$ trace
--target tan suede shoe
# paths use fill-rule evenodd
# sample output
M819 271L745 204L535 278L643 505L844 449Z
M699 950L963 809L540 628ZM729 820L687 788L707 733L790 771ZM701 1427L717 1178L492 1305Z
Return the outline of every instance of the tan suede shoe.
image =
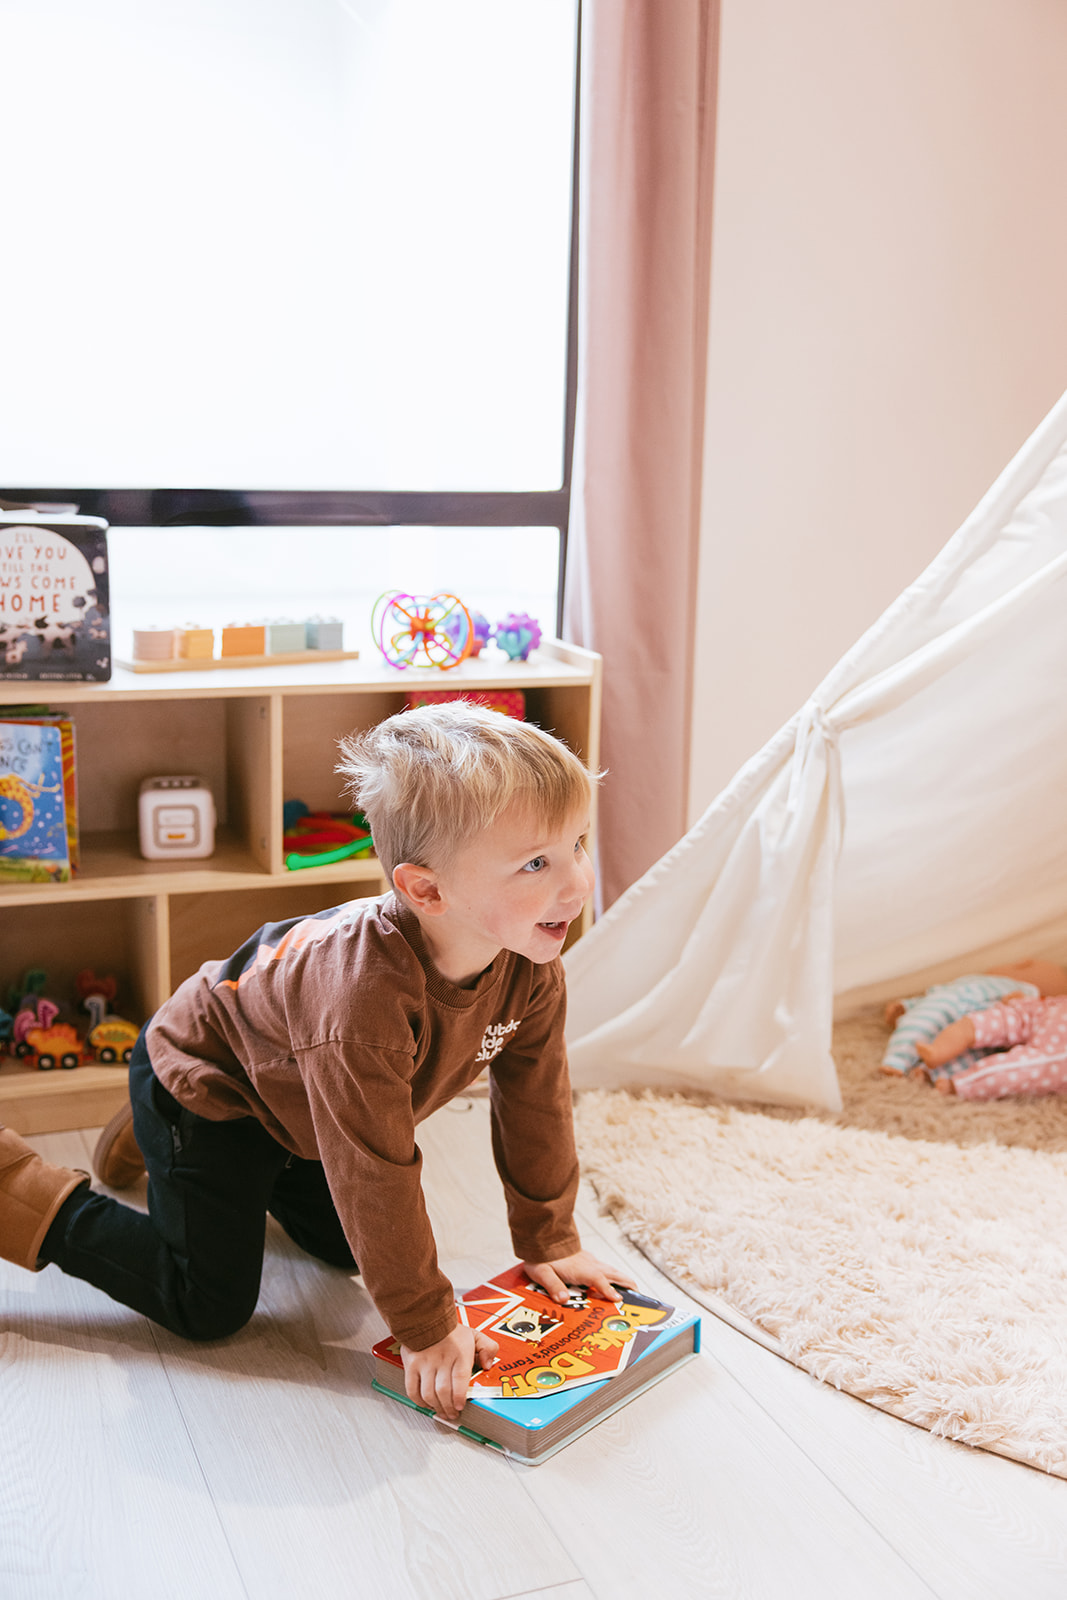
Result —
M47 1163L12 1129L0 1125L0 1258L33 1271L38 1270L40 1248L47 1230L63 1202L73 1191L90 1182L89 1174L79 1170L59 1167Z
M98 1179L109 1187L121 1189L134 1184L145 1173L145 1164L133 1132L132 1107L128 1101L112 1118L101 1133L94 1151L93 1166Z

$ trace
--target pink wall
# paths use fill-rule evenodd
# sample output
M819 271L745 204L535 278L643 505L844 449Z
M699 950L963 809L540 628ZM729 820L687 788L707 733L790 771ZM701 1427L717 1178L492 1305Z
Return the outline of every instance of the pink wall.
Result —
M1058 0L758 0L722 0L709 360L690 804L694 819L740 765L787 719L839 657L940 548L1067 384L1067 7Z

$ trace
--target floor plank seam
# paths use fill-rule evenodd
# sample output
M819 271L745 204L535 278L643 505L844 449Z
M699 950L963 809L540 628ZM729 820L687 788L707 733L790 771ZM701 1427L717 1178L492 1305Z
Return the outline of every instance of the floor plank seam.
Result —
M591 1600L600 1600L587 1578L581 1576L573 1579L563 1580L558 1583L529 1588L494 1597L494 1600L525 1600L529 1596L541 1597L557 1592L565 1595L567 1590L573 1589L576 1584L582 1584L588 1589Z
M201 1475L204 1501L210 1506L224 1544L229 1554L236 1580L247 1600L253 1600L232 1544L225 1522L220 1513L183 1407L172 1380L167 1353L161 1346L155 1324L148 1320L149 1330L171 1395L193 1458Z

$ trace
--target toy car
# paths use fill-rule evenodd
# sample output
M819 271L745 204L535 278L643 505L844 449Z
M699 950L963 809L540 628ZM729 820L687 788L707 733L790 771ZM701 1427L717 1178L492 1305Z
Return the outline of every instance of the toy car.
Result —
M87 1042L99 1060L104 1063L129 1062L133 1046L139 1035L140 1030L136 1025L116 1016L108 1016L89 1030Z
M66 1023L56 1023L46 1027L33 1027L27 1030L23 1042L28 1046L27 1055L35 1057L38 1070L45 1071L54 1069L57 1065L66 1071L76 1068L81 1064L83 1051L82 1042L75 1028Z

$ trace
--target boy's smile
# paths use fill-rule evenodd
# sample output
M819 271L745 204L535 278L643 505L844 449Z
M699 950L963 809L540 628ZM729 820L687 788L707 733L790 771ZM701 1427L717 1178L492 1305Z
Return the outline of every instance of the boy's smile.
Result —
M437 870L404 864L397 868L393 880L418 914L431 957L444 978L459 985L472 984L504 948L540 964L549 961L561 951L569 927L581 911L593 888L594 870L582 844L589 816L577 813L558 828L541 823L524 813L507 812L484 834L460 848L446 868Z

